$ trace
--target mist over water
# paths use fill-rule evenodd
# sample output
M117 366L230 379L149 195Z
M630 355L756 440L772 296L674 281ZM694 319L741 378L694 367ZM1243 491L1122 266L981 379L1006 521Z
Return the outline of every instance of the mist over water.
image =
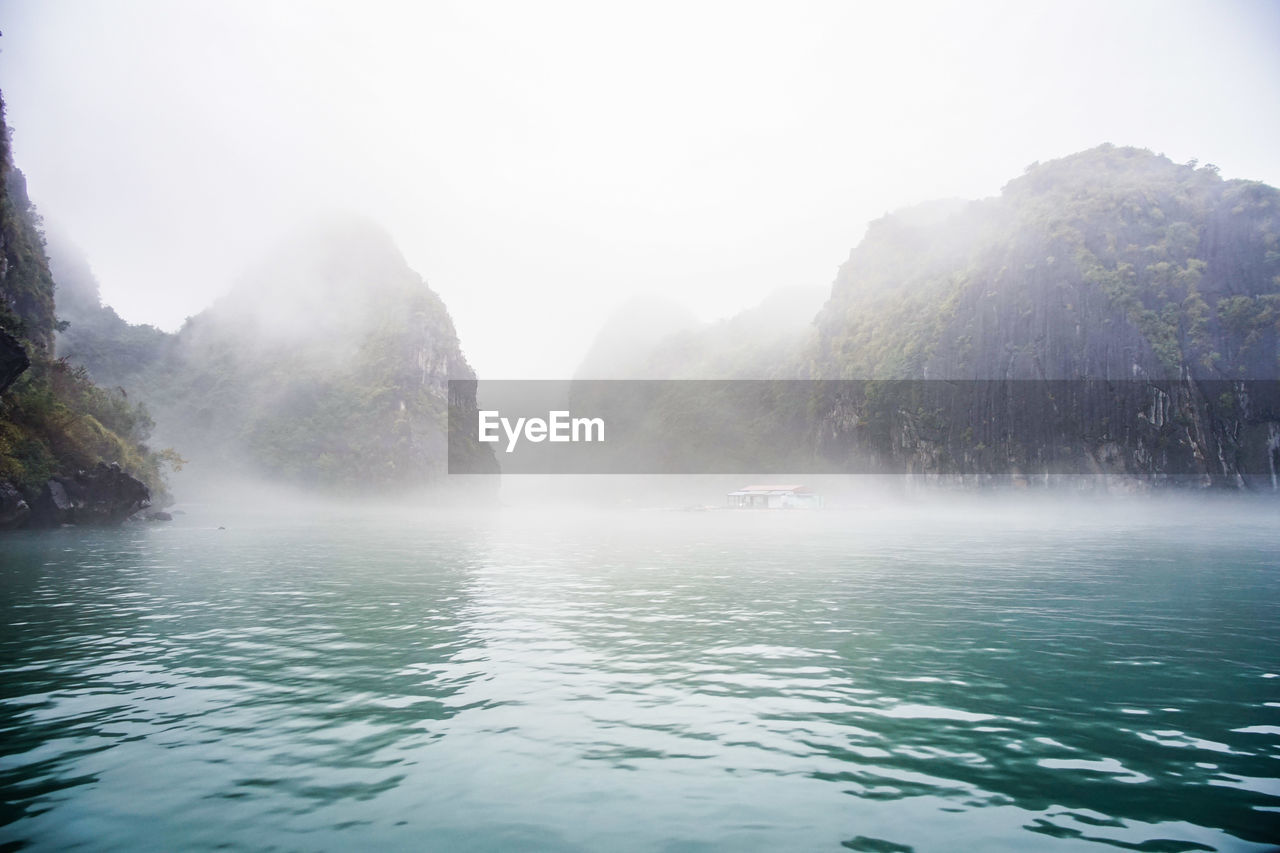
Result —
M170 526L18 533L0 541L0 725L3 729L1 841L47 848L135 849L140 842L169 849L690 850L907 850L986 849L1250 850L1275 841L1280 792L1273 779L1280 742L1280 612L1273 594L1279 539L1272 507L1248 502L1044 502L882 505L848 513L502 511L485 513L311 511L291 518L250 508L194 504Z

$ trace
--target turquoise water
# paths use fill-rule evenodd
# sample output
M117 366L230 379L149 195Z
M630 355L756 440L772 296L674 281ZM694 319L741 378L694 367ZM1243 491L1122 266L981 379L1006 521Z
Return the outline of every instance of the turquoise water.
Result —
M1276 507L1133 505L1113 507L885 508L853 513L694 513L317 516L275 521L194 508L172 524L9 534L0 540L0 848L549 851L864 850L1257 850L1280 839L1280 538Z

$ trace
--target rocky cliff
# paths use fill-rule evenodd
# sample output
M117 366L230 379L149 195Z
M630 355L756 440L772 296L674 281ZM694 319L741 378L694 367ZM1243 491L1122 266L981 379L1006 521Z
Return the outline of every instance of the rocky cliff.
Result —
M812 439L819 451L836 457L873 452L903 469L926 475L1027 477L1043 473L1116 473L1142 483L1162 482L1175 473L1196 484L1272 486L1279 423L1274 400L1274 380L1280 378L1280 191L1260 183L1222 180L1213 166L1180 165L1147 151L1106 146L1029 169L993 200L930 206L877 220L841 270L830 299L816 319L817 335L803 369L810 377L894 380L983 380L985 391L957 396L940 383L885 383L871 402L837 390L818 401ZM1027 380L1071 380L1059 389L1057 404L1073 421L1035 416L1053 409ZM1050 465L1044 448L1056 448Z
M55 285L47 260L39 216L28 198L25 179L12 162L8 131L2 122L3 105L0 101L0 530L34 524L90 523L115 524L150 501L152 489L162 489L161 467L165 459L144 445L151 423L146 414L120 393L104 390L90 381L84 371L53 357L54 336L60 325L54 314Z
M475 380L443 302L406 263L387 234L363 220L345 219L325 224L297 238L244 277L225 297L186 323L169 344L161 359L132 380L154 411L161 435L205 470L268 477L306 487L364 491L411 488L437 483L447 471L448 380ZM459 407L475 409L474 389L469 399L454 400ZM465 384L455 388L455 397L466 397Z

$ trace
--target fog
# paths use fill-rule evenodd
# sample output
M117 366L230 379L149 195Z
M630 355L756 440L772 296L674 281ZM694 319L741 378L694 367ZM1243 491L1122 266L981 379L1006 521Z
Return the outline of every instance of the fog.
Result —
M171 477L180 500L170 508L184 526L267 527L288 523L399 526L403 529L472 525L597 526L599 531L643 531L651 547L670 532L702 530L709 537L730 530L785 537L830 534L843 529L875 529L881 522L926 528L937 522L970 526L977 538L998 531L1077 528L1101 536L1153 527L1172 527L1213 540L1214 531L1236 524L1266 524L1275 514L1274 499L1254 494L1195 490L1129 491L1099 477L1065 475L1055 478L1052 488L1002 487L982 491L946 487L901 476L773 476L617 475L526 475L497 478L454 478L449 487L350 500L268 480L218 476L206 470L188 470ZM750 482L801 482L824 499L821 510L738 510L726 506L726 494Z
M81 245L101 284L103 299L128 320L174 330L225 292L282 239L314 216L348 211L380 223L450 309L466 356L482 378L570 377L604 321L637 293L677 302L705 322L739 313L781 287L826 287L871 218L930 198L990 196L1027 165L1109 141L1217 163L1224 175L1279 183L1280 9L1272 3L849 4L527 4L46 2L4 2L0 65L16 157L45 220Z

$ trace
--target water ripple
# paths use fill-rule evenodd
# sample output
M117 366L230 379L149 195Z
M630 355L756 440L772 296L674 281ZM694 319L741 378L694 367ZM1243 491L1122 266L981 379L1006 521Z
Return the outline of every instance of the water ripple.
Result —
M1103 525L976 526L974 519L849 518L833 514L743 522L729 513L613 522L392 524L383 520L251 525L219 534L197 517L166 527L17 534L0 541L0 847L346 849L353 846L448 850L906 849L1062 849L1087 845L1158 851L1258 849L1279 839L1280 657L1272 641L1280 625L1273 570L1280 539L1269 520L1236 519L1234 531L1155 523L1121 530Z

